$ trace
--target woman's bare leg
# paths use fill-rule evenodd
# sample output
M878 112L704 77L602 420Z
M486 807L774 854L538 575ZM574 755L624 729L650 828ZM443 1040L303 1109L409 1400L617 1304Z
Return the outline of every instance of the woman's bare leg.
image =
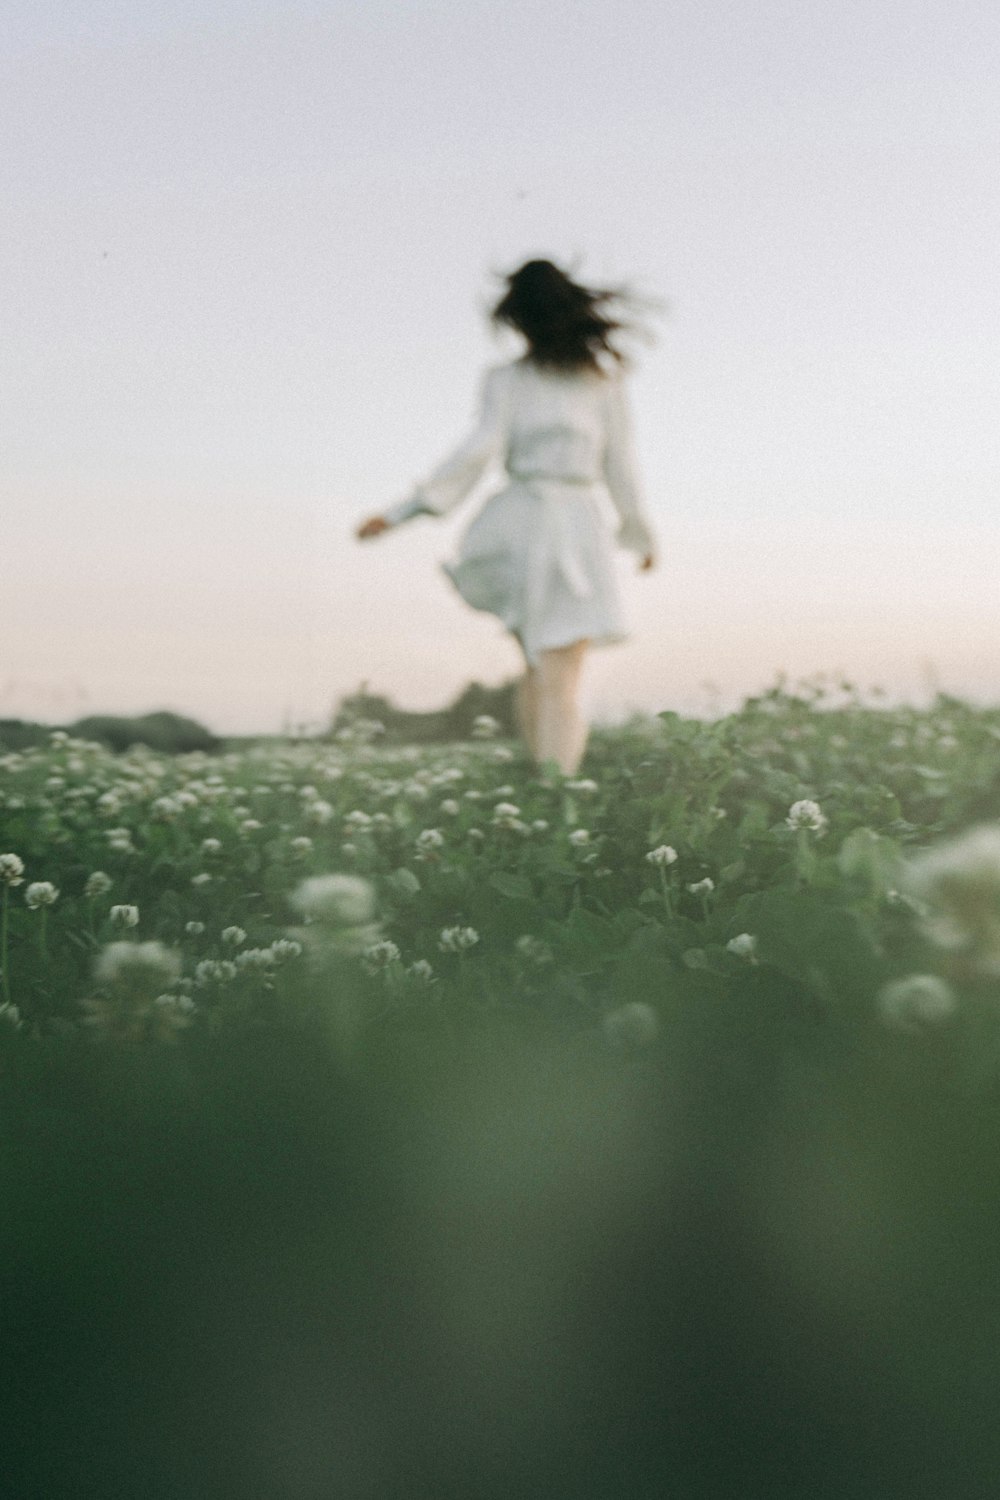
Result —
M579 684L588 641L580 640L568 646L541 652L537 671L536 696L536 737L535 756L540 764L553 759L565 775L575 774L582 759L589 730L581 714L578 701Z
M536 668L527 663L523 677L518 681L515 697L515 707L520 732L530 755L536 757L537 721L537 696L538 676Z

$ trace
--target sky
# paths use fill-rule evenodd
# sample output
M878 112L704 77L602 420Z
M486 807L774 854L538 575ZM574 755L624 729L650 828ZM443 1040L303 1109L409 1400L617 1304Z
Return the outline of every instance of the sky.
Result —
M465 607L439 570L490 487L443 520L419 519L366 546L352 538L358 521L407 495L467 430L483 366L519 353L484 318L504 270L546 254L595 282L625 282L665 304L652 346L636 345L631 390L637 446L661 562L646 575L624 551L615 564L633 634L627 643L591 653L583 696L593 718L731 703L774 682L824 672L914 700L939 687L982 701L1000 701L997 496L1000 485L1000 89L1000 9L989 0L566 0L91 0L6 0L0 22L0 175L5 227L0 250L0 714L63 723L85 713L176 709L230 734L325 724L336 700L363 684L413 710L441 706L471 680L497 684L519 671L519 654L496 620Z

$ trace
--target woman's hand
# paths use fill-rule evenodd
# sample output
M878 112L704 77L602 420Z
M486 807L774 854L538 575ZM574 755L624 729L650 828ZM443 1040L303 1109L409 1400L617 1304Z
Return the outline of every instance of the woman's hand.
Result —
M357 528L356 537L360 540L367 540L378 536L390 528L390 524L383 516L377 515L366 520Z
M639 565L639 571L650 571L655 565L655 557L651 554L646 554L642 559Z

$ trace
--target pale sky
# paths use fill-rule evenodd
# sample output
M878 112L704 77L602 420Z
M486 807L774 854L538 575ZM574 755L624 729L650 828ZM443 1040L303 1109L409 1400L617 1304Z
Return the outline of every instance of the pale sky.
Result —
M517 350L491 334L483 316L500 272L537 253L574 264L585 279L627 281L670 304L653 348L638 350L632 388L639 454L663 561L647 576L622 552L619 568L633 639L591 656L584 695L593 715L703 705L709 681L727 703L789 674L831 671L914 698L934 679L952 691L1000 701L997 498L1000 487L1000 6L989 0L521 0L91 0L6 0L0 58L4 232L0 240L0 715L66 720L85 712L175 708L226 732L274 731L287 721L317 725L362 680L410 709L439 707L472 678L496 684L517 670L519 657L497 621L467 609L438 570L489 487L444 521L420 520L367 547L351 539L357 521L403 496L464 434L482 367Z

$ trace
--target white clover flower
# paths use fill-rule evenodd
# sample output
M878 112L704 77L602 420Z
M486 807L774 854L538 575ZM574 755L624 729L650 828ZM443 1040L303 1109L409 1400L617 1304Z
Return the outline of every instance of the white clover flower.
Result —
M304 815L307 822L316 826L325 826L334 818L334 809L331 802L318 798L308 803L304 810Z
M0 1003L0 1025L16 1030L20 1029L22 1022L20 1011L18 1007L11 1003Z
M357 927L372 921L375 910L375 892L371 882L358 876L335 873L310 877L299 885L289 898L296 910L308 920L334 926Z
M630 1002L604 1016L603 1025L605 1036L615 1046L626 1048L647 1046L654 1042L659 1034L659 1016L652 1006L643 1002Z
M529 962L541 966L553 961L554 956L550 945L543 940L529 934L524 934L515 941L515 949L520 956Z
M690 893L698 895L709 894L715 890L715 882L709 877L705 877L697 882L687 884L687 888Z
M150 994L176 981L181 973L181 958L177 953L167 948L159 941L152 940L144 942L117 941L104 946L94 962L94 974L99 984L110 987L118 986L136 993Z
M215 837L207 837L202 840L201 845L201 852L206 856L211 857L220 853L223 846L221 840Z
M120 904L111 906L109 913L109 920L112 927L123 929L133 928L139 924L139 909L137 905L131 904Z
M580 794L590 795L596 794L599 790L598 782L588 778L569 781L566 784L566 790L574 791Z
M543 833L548 831L550 826L548 820L541 818L533 819L531 825L532 832Z
M755 935L748 933L742 933L729 940L725 945L727 950L739 958L751 963L755 963L758 943Z
M352 842L345 842L340 845L340 851L344 858L348 860L353 860L357 858L358 854L358 846Z
M15 886L23 883L23 876L25 867L22 859L14 853L0 854L0 882L9 886Z
M588 830L581 828L570 832L568 836L569 843L575 847L582 847L589 844L591 836Z
M128 828L121 827L106 830L105 836L109 846L113 851L130 853L135 852L131 832Z
M501 726L498 720L492 716L487 714L475 716L471 732L472 738L481 740L494 738L499 732Z
M93 899L102 896L111 890L113 883L111 879L104 871L96 870L88 878L84 887L84 894L86 898Z
M790 807L786 822L787 826L793 830L806 829L822 834L828 825L829 820L815 801L804 799L796 802Z
M180 1030L192 1024L196 1007L189 996L165 993L154 998L153 1005L157 1023L169 1031Z
M648 852L645 856L646 861L657 866L667 866L677 861L678 857L677 851L671 846L661 845Z
M502 802L496 805L491 821L491 825L499 829L520 832L526 831L527 826L519 817L520 809L513 803Z
M213 983L224 985L229 983L237 977L238 971L236 964L229 960L204 959L195 968L195 984L201 988Z
M237 947L246 941L247 934L246 931L237 925L230 925L223 929L221 933L221 941L225 944L230 946Z
M949 1019L957 1009L957 999L951 987L938 976L927 974L913 974L885 984L877 994L878 1015L884 1024L897 1029L917 1032L926 1026L937 1025Z
M473 842L480 843L485 840L485 834L482 829L476 827L470 827L467 831L466 837Z
M193 920L186 922L184 929L187 934L194 936L201 935L205 930L205 923L201 921Z
M294 939L280 938L273 941L270 946L270 951L276 963L283 963L301 956L303 948L301 943Z
M500 763L506 763L514 760L514 752L505 746L496 746L492 752L492 757L495 762Z
M417 837L415 841L417 849L423 853L435 850L443 847L446 841L441 829L429 828L423 830Z
M1000 975L1000 826L982 825L913 857L906 868L903 881L905 893L926 904L927 913L921 924L925 935L938 946L964 952L975 968L985 974Z
M102 817L113 817L119 814L123 805L121 798L114 792L109 790L100 795L97 799L95 805L95 809ZM109 830L109 834L114 833L119 833L127 832L127 830Z
M200 872L191 877L191 885L195 887L202 887L212 882L213 876L207 872Z
M446 952L462 952L472 947L480 941L480 937L477 931L470 927L455 926L442 930L438 942L439 950Z
M186 994L176 994L164 993L154 999L154 1005L169 1010L175 1010L178 1014L188 1016L194 1013L196 1007L194 1001Z
M372 819L370 815L361 810L354 810L345 815L343 820L345 829L351 832L365 831L371 827Z
M476 802L483 800L484 794L481 790L474 788L468 788L463 795L465 800Z
M390 940L383 939L363 948L361 955L362 965L368 973L372 974L384 970L394 963L399 961L401 955L398 946Z
M426 959L418 959L411 963L406 970L407 975L420 984L430 984L434 979L434 971L432 966Z
M452 798L447 798L440 805L440 811L444 814L451 817L458 816L461 811L460 803L456 800Z
M304 835L300 835L291 839L289 847L297 857L305 857L311 852L314 846L313 841L309 836Z
M174 797L167 795L157 797L152 803L150 810L152 816L159 821L169 822L174 820L182 810L181 804Z
M46 881L29 883L25 892L25 903L31 909L52 906L58 898L59 890L53 883Z
M261 830L264 825L260 820L252 817L246 817L241 822L241 830L243 833L250 834Z
M251 969L261 972L268 972L276 965L277 961L271 947L265 948L255 947L244 949L236 955L234 961L238 969L242 971Z

